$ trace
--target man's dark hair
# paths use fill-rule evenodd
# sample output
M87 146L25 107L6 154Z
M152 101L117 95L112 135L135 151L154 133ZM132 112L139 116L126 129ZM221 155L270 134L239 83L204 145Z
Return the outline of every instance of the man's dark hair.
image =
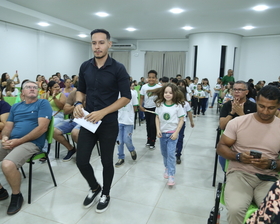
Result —
M173 78L172 80L172 84L173 83L177 85L178 81L178 79L177 78Z
M257 100L259 99L260 95L269 100L277 100L278 103L280 103L280 90L275 86L271 85L267 85L260 89L257 95Z
M180 76L181 77L182 77L181 74L178 74L177 73L176 78Z
M98 33L102 33L106 34L106 39L109 40L110 40L110 34L107 30L103 29L96 29L92 31L91 34L91 38L93 34Z
M248 83L244 81L240 80L238 81L237 81L233 84L243 84L247 90L248 88Z
M155 70L151 70L148 72L148 76L150 73L154 73L157 78L157 72Z
M254 80L253 79L249 79L248 82L248 83L252 83Z
M188 79L190 81L191 80L190 76L187 76L186 79Z
M163 77L162 78L162 82L167 83L169 82L169 78L165 76Z

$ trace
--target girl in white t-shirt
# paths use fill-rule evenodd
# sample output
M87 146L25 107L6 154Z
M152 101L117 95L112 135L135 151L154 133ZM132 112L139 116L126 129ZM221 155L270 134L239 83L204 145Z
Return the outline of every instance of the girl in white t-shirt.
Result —
M9 79L8 81L7 79L7 84L6 88L3 89L3 96L12 97L16 97L19 93L18 89L15 86L15 82L13 80Z
M175 184L174 177L176 169L175 170L176 161L175 157L176 145L178 140L178 136L184 122L185 113L183 107L185 103L183 94L175 84L170 83L158 89L148 91L155 95L157 95L157 99L155 100L156 106L156 111L155 109L156 117L156 123L157 137L160 138L160 146L164 164L165 167L164 178L168 179L168 185L172 186Z
M202 89L202 85L200 83L198 84L197 85L197 90L194 91L194 93L193 98L194 98L192 106L193 106L194 115L193 117L199 116L200 112L200 109L202 105L203 101L203 100L205 97L205 93Z

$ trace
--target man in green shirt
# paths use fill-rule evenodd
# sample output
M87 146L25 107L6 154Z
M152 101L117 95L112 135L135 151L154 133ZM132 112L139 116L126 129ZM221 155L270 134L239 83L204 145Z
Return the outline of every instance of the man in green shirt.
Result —
M222 85L225 86L230 82L235 82L235 80L233 76L233 70L231 69L229 69L227 75L222 78Z

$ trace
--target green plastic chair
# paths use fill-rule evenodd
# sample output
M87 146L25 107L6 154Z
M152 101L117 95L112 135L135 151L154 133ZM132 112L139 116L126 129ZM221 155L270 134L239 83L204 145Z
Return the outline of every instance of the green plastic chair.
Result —
M53 137L54 127L54 119L53 116L50 122L48 130L46 134L46 139L48 143L48 148L47 152L39 152L35 154L34 154L28 159L26 163L29 163L29 174L28 193L28 204L31 204L31 199L32 181L32 165L34 164L34 160L37 160L42 158L46 158L47 163L50 171L53 182L55 187L57 186L55 178L53 172L48 155L49 153ZM22 173L24 177L25 179L26 177L26 176L22 167L21 168Z
M17 97L4 97L4 101L6 102L11 106L13 106L15 104L16 100Z

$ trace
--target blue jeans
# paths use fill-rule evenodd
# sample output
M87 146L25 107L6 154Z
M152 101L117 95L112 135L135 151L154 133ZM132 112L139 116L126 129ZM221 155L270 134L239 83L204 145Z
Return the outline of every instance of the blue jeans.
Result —
M119 140L118 151L118 157L119 159L123 159L125 158L124 149L124 143L130 152L135 150L135 148L133 145L132 141L133 125L131 125L119 124L119 131L117 139L118 142Z
M215 103L215 99L219 96L219 93L214 93L213 99L211 105L212 108L214 104Z
M179 133L178 139L176 147L177 148L176 151L176 157L180 157L181 155L182 150L183 146L184 133L185 129L185 122L184 122L182 127Z
M178 139L178 138L175 140L173 140L169 137L173 134L171 133L162 133L162 137L160 139L160 143L161 151L165 168L167 168L168 172L168 176L174 176L174 175L176 171L175 165L176 161L175 156L176 146Z

